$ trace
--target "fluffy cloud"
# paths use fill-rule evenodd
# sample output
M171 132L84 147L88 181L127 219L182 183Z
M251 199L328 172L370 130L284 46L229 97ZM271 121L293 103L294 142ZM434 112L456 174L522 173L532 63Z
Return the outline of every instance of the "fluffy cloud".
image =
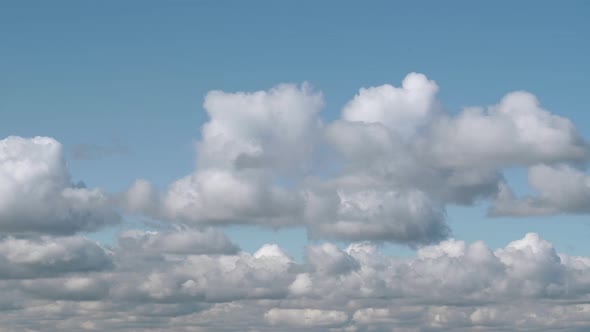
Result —
M205 98L204 107L211 119L202 127L202 139L198 144L198 163L201 168L218 167L226 168L287 170L304 167L308 157L315 147L314 137L318 135L322 124L318 115L324 104L322 95L314 91L307 83L300 86L284 84L279 85L268 91L260 91L252 93L227 93L220 91L210 91Z
M493 200L490 215L528 215L566 212L587 213L584 174L568 165L584 164L590 156L588 146L571 122L542 108L536 96L522 91L508 93L495 106L467 108L456 114L446 113L437 97L438 85L423 74L409 73L398 87L387 85L360 89L357 95L343 107L340 118L324 125L319 114L324 105L322 96L307 85L279 85L267 91L229 93L218 91L208 92L203 105L210 119L202 127L202 138L197 144L196 171L170 184L164 191L158 191L146 180L136 180L120 200L127 210L157 219L192 225L254 224L273 227L305 226L313 237L350 241L392 241L413 246L437 242L449 236L450 230L445 220L446 207L450 204L470 205L479 200ZM531 168L531 187L539 192L539 198L515 199L503 175L504 168L514 166ZM552 188L565 185L559 192Z
M543 109L535 96L527 92L518 91L507 94L497 105L490 106L486 109L476 107L466 109L454 118L442 119L434 124L427 148L439 164L450 167L482 167L498 167L516 165L532 165L540 163L551 163L565 161L586 161L590 151L570 120L550 113Z
M290 85L280 85L270 90L251 93L227 93L220 91L211 91L205 98L204 107L211 119L202 127L202 139L197 145L197 167L195 172L174 182L162 193L156 194L147 181L136 181L122 199L125 205L132 211L147 213L158 218L170 219L193 224L208 224L212 225L236 223L272 225L277 226L295 224L302 218L303 200L300 194L285 189L281 183L308 171L311 157L317 145L317 139L321 134L322 124L318 114L323 106L323 97L308 85L304 84L300 86Z
M32 239L8 237L0 240L0 279L10 279L37 278L58 275L73 272L89 272L105 270L112 266L111 256L99 245L82 237L69 237L55 238L45 237Z
M109 251L114 265L107 269L99 263L91 269L79 269L59 274L46 274L42 277L24 274L0 281L0 288L5 295L1 301L0 324L18 330L79 330L146 331L150 330L257 331L391 331L441 331L556 330L573 331L590 327L588 300L590 296L590 258L559 254L550 243L531 233L496 250L489 249L483 242L467 243L455 239L420 248L414 257L405 258L385 255L368 243L354 244L343 250L330 243L309 246L303 263L294 261L277 245L266 245L253 254L238 252L227 254L181 249L160 248L154 233L121 234L118 243ZM54 245L37 241L36 245L47 249L32 249L25 252L17 245L4 246L2 257L12 257L13 264L33 264L39 269L63 270L62 249L53 249ZM176 248L175 240L185 234L168 231L157 238ZM193 248L207 247L212 242L203 236L193 236ZM76 238L58 242L73 243L88 243ZM129 244L129 237L141 243Z
M425 125L439 110L440 106L436 96L438 89L437 84L422 74L410 73L403 80L399 88L392 86L388 84L376 87L362 88L359 92L342 110L342 118L347 122L380 123L397 134L404 136L413 135L420 127Z
M259 174L248 175L249 172L238 174L222 170L212 169L204 171L200 171L177 181L170 186L162 198L162 212L165 218L196 224L222 225L227 224L258 224L274 226L294 225L303 210L301 198L296 194L274 185L267 179L262 178Z
M16 137L9 137L0 141L0 232L18 234L70 234L80 231L94 231L106 225L118 223L121 219L112 209L109 197L99 189L89 189L72 184L66 165L61 144L53 139L45 137L26 138Z

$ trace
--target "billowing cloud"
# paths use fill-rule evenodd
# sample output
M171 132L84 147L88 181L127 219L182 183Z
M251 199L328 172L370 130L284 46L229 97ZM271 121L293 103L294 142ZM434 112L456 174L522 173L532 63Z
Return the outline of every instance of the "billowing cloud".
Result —
M204 107L211 119L202 127L202 140L197 143L197 167L195 172L172 183L167 190L157 195L145 180L136 181L124 197L125 204L133 211L147 213L160 218L175 220L193 224L206 224L213 225L237 223L281 226L299 223L303 213L303 200L300 194L285 189L281 181L307 172L311 166L310 159L317 146L318 139L321 135L322 124L318 114L324 104L322 96L306 84L299 86L284 84L270 90L251 93L227 93L220 91L209 92L205 98Z
M423 74L410 73L402 81L399 88L391 85L363 88L342 108L340 118L328 123L321 120L320 113L324 104L321 94L306 84L299 86L283 84L266 91L230 93L219 91L208 92L203 105L210 119L202 127L202 139L196 144L196 171L173 182L164 191L158 191L146 180L136 180L120 198L122 205L129 211L158 219L200 227L204 225L253 224L272 227L305 226L312 237L350 241L391 241L414 246L438 242L452 234L445 220L446 208L449 204L469 205L481 200L492 201L491 215L533 215L565 212L587 213L586 174L579 170L590 157L589 147L570 120L551 113L542 107L535 95L522 91L508 93L497 104L486 107L469 107L456 114L446 112L437 97L438 85ZM530 167L530 184L540 197L515 198L503 174L505 167Z
M202 126L202 139L198 144L197 158L199 166L204 169L209 168L292 170L305 168L308 156L314 151L316 143L315 137L320 134L321 123L318 112L323 108L324 103L321 93L316 92L307 83L300 86L281 84L267 91L260 91L252 93L228 93L220 91L211 91L205 96L204 107L211 119Z
M0 232L16 234L70 234L80 231L94 231L104 226L118 223L121 219L113 210L108 196L99 189L90 189L72 184L64 159L62 145L53 139L45 137L25 138L12 136L0 141Z
M381 124L396 134L403 136L409 136L415 134L420 127L426 125L440 110L440 106L436 96L439 88L435 82L428 79L425 75L417 73L410 73L403 80L399 88L392 86L388 84L376 87L362 88L359 92L342 110L342 117L344 121Z

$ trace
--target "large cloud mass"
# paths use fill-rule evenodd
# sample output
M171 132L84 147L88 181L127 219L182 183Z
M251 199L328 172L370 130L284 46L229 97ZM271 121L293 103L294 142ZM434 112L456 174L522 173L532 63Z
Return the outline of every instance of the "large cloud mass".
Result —
M583 168L590 155L588 146L571 121L546 111L534 95L523 91L510 92L496 104L486 107L469 107L456 114L446 112L437 97L438 85L423 74L411 73L404 78L400 87L385 85L360 89L357 95L343 107L340 118L324 124L319 114L324 104L321 94L307 85L279 85L267 91L229 93L218 91L208 93L203 104L210 120L203 125L201 139L197 145L197 160L194 172L172 183L164 191L157 191L147 180L136 180L121 198L123 205L130 211L158 219L201 227L205 225L251 224L274 227L305 226L313 237L350 241L392 241L413 245L434 243L449 236L450 232L445 220L446 208L449 204L469 205L480 200L491 201L490 215L513 215L522 216L565 212L584 213L588 211L587 187ZM530 182L538 197L516 198L502 172L509 167L530 167Z

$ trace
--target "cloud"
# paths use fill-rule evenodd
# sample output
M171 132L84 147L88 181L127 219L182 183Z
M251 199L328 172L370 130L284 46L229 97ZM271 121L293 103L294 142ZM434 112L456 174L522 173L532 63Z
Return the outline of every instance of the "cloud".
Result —
M110 255L96 243L82 237L75 236L55 238L50 237L32 238L34 239L8 237L0 240L0 279L40 278L75 272L89 272L106 270L112 267L112 261Z
M297 194L275 185L261 175L257 174L238 174L216 169L211 169L204 171L200 171L172 183L161 199L161 213L164 218L200 225L249 224L256 224L274 226L282 226L296 224L303 210L301 197Z
M380 331L391 330L414 331L433 330L440 331L557 330L574 331L590 326L588 301L590 296L590 258L570 256L557 252L551 243L532 232L494 251L481 241L469 243L453 239L420 248L414 257L398 257L385 255L369 243L356 243L343 250L330 243L309 246L303 263L294 261L277 245L268 244L253 254L238 252L227 254L189 250L177 250L175 239L185 236L183 232L168 231L155 240L156 234L120 234L118 243L107 252L84 238L45 239L29 240L17 245L14 239L6 239L0 247L3 259L17 265L29 264L38 274L22 273L0 281L1 299L0 325L19 330L83 330L86 326L98 330L121 331L166 330L251 331ZM206 248L212 242L204 236L195 235L190 248ZM162 241L176 249L161 248L157 241ZM80 259L94 264L81 269ZM141 243L129 244L130 237ZM2 271L15 268L3 266Z
M536 97L528 92L518 91L507 93L497 104L485 107L468 107L455 114L446 111L437 97L439 86L423 74L409 73L398 87L390 85L363 88L343 107L339 118L327 123L319 116L324 104L322 95L307 84L299 85L282 84L265 91L231 93L219 91L208 92L203 105L210 119L202 127L201 138L196 145L196 166L194 172L175 181L162 191L157 190L146 180L136 180L120 198L121 206L133 213L146 215L155 219L201 227L234 224L255 224L274 228L304 226L314 238L350 241L390 241L414 246L439 242L452 233L446 222L446 208L450 205L470 205L482 200L493 202L490 215L532 215L565 212L587 213L583 175L571 167L584 165L590 156L588 146L571 121L544 109ZM503 174L506 167L530 167L530 186L541 194L538 198L515 199ZM566 199L551 188L570 183ZM550 176L560 175L559 180L549 184L542 173L552 169Z
M25 138L12 136L0 141L0 232L17 234L71 234L81 231L94 231L104 226L118 223L121 219L113 210L109 197L99 189L89 189L72 185L63 155L62 145L53 139L45 137Z
M371 240L376 241L393 241L412 245L430 243L443 239L448 236L449 230L445 223L443 208L433 201L423 191L399 191L365 188L349 188L345 185L341 186L337 185L331 200L321 196L309 195L308 200L308 226L314 235L326 238L353 241Z
M321 133L322 124L318 114L324 103L321 94L314 91L307 83L300 86L283 84L268 91L228 93L220 91L210 91L205 98L204 107L211 119L202 127L202 140L197 143L197 167L195 172L174 182L162 193L155 195L148 182L144 180L134 183L123 199L124 203L131 211L147 213L158 218L181 221L185 223L201 225L213 225L239 223L283 226L297 223L303 211L301 195L287 190L281 184L280 176L291 177L306 171L310 167L309 159L317 145L317 139Z
M584 172L567 164L549 165L542 164L530 167L528 173L529 186L536 192L537 196L516 197L508 185L504 184L494 201L489 214L501 216L505 215L518 216L541 215L557 214L561 213L584 214L590 213L590 177Z
M410 73L403 80L399 88L386 84L378 87L362 88L359 92L342 110L342 119L349 122L375 123L383 125L397 134L404 136L414 135L418 129L429 121L441 109L436 96L439 88L435 82L428 79L425 75L417 73Z
M308 155L316 148L314 138L320 133L321 123L318 113L323 108L324 102L321 94L313 90L309 84L305 83L300 86L281 84L267 91L227 93L220 91L211 91L205 96L204 107L211 119L202 126L202 140L198 143L197 150L198 165L202 168L216 167L223 168L254 169L287 170L304 168Z

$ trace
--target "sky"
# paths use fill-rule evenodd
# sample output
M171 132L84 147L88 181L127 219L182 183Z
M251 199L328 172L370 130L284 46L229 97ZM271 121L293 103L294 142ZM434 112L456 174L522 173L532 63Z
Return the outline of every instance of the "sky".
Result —
M0 6L0 269L0 287L10 294L0 302L0 331L77 330L264 331L284 330L351 331L542 330L584 331L589 327L590 271L590 176L588 172L590 120L588 113L590 4L585 1L493 1L367 1L47 1L1 1ZM516 312L527 318L515 323L515 303L525 303Z

